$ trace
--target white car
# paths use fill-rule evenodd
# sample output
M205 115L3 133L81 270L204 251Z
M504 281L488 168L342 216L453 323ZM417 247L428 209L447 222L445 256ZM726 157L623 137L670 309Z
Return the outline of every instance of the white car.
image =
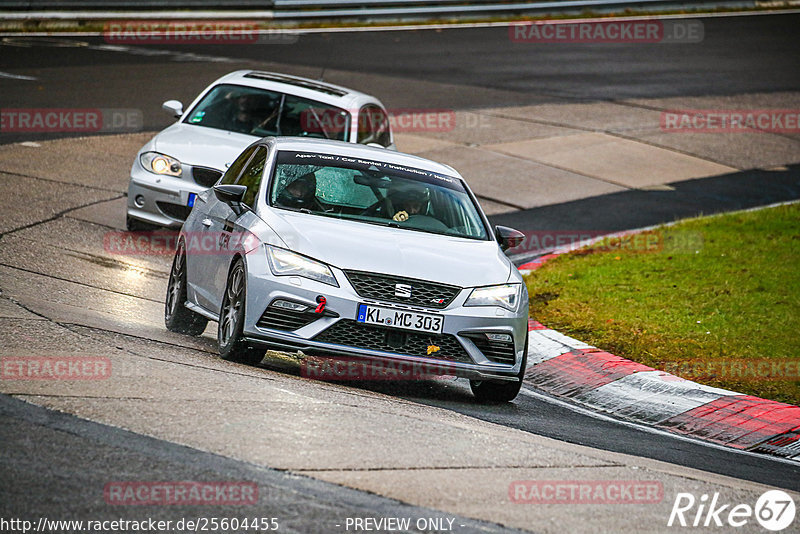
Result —
M218 348L223 359L258 363L268 348L339 358L361 357L376 363L426 369L426 373L467 377L477 398L488 401L510 401L517 396L525 373L528 337L528 297L523 278L503 251L518 245L525 236L511 228L492 227L463 178L451 167L399 152L328 140L272 137L255 142L237 158L218 185L201 195L181 231L170 276L165 307L165 324L170 330L191 335L201 335L209 320L218 321Z
M309 79L264 71L240 70L219 78L203 91L185 112L182 103L172 99L161 106L179 120L157 134L138 152L132 165L127 204L127 230L145 230L160 226L179 228L190 212L197 194L214 185L241 151L256 140L268 136L304 136L358 143L395 149L386 109L377 98L347 88Z

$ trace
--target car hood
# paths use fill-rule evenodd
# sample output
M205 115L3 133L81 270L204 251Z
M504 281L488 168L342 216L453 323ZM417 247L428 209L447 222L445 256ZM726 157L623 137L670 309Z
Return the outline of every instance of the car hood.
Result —
M511 262L502 252L495 241L481 241L380 226L358 222L272 209L267 221L290 249L339 268L390 274L467 287L506 283L509 278Z
M173 157L184 163L195 166L203 166L225 171L226 165L232 163L239 154L259 137L181 123L177 123L160 132L154 139L154 150Z

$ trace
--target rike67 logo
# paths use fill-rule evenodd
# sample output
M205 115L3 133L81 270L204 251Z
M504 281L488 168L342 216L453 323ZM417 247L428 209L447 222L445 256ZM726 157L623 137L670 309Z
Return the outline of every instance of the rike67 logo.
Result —
M685 527L742 527L750 523L754 518L760 526L769 531L778 532L783 530L793 524L796 512L795 503L791 496L782 490L769 490L761 495L753 506L743 503L737 504L720 502L720 494L715 492L709 500L709 495L703 494L698 500L692 493L678 493L672 508L667 525Z

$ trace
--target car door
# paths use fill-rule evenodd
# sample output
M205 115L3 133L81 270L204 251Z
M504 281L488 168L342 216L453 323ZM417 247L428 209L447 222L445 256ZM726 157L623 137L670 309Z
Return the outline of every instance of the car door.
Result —
M213 304L218 311L221 306L223 295L226 287L228 271L234 255L242 250L242 244L246 241L249 230L255 223L256 216L254 212L256 199L263 176L269 149L263 146L259 146L254 153L237 179L236 184L246 186L247 190L241 203L245 206L244 210L235 210L230 206L221 202L214 224L219 226L219 252L213 256L213 264L208 272L213 278Z
M217 268L217 261L220 254L219 243L226 218L230 210L229 206L217 198L212 188L197 197L194 209L198 211L197 215L190 218L194 221L191 228L185 228L185 237L187 253L187 296L190 301L215 314L220 310L214 296L217 292L213 274ZM230 166L219 184L235 184L258 147L254 145L245 149Z

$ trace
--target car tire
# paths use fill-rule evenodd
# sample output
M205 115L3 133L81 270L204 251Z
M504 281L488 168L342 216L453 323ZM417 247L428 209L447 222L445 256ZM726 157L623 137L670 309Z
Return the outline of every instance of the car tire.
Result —
M130 216L126 216L126 227L127 231L131 232L135 232L152 231L157 230L159 226L147 223L134 218Z
M517 376L518 380L513 382L507 381L470 380L470 388L479 402L486 403L499 403L510 402L516 398L520 390L522 385L527 364L528 340L528 335L526 335L522 363L520 371Z
M234 262L229 272L220 310L217 337L220 357L225 360L246 363L252 365L258 364L263 359L264 351L249 346L243 338L243 328L246 303L246 272L243 260L238 257Z
M181 241L177 247L169 277L165 306L165 324L168 330L179 333L195 336L202 334L206 327L208 319L186 308L187 292L186 257L185 244Z

